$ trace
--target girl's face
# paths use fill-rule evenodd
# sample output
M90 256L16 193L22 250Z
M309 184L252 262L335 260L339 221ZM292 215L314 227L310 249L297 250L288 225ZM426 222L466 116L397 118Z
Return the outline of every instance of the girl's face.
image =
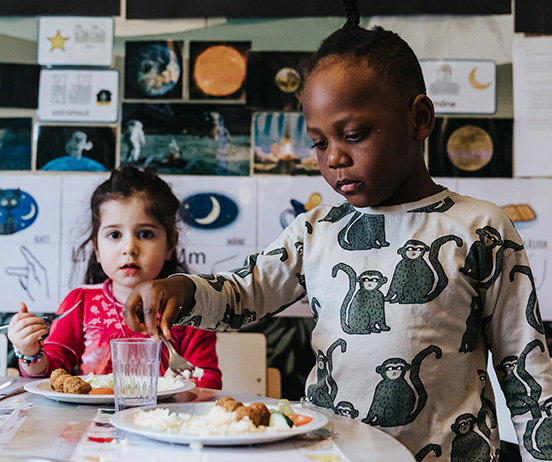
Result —
M129 294L138 284L155 279L160 273L166 260L170 259L175 246L170 244L166 231L160 222L146 213L140 198L135 197L127 200L116 199L105 202L100 209L100 225L94 246L97 259L106 275L113 280L113 290L118 300L124 302Z
M314 144L322 176L336 192L343 196L355 207L394 205L414 200L425 178L421 142L426 134L419 131L419 121L425 117L419 115L418 96L413 103L385 82L384 78L364 63L351 63L346 61L334 65L322 66L314 70L306 82L303 99L303 107L308 133ZM424 116L433 116L431 101L424 109L430 112Z

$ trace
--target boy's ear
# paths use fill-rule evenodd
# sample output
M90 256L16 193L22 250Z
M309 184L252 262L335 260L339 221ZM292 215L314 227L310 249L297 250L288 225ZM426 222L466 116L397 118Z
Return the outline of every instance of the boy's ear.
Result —
M175 250L178 242L179 235L177 231L175 231L173 235L167 241L167 249L166 256L165 260L167 261L171 259L172 254Z
M411 108L413 114L415 126L414 129L414 136L416 140L421 141L425 140L430 135L434 128L435 124L435 116L433 103L429 97L424 94L420 94L415 98Z

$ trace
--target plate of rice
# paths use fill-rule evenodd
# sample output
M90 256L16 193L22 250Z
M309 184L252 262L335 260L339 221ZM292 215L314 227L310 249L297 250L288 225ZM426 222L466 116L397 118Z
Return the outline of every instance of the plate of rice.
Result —
M328 422L328 418L321 413L298 406L292 407L293 412L309 419L308 423L298 426L289 426L278 418L274 424L272 417L268 426L262 425L257 426L246 417L238 420L235 412L229 411L211 402L199 403L177 403L132 409L128 409L114 414L110 419L110 423L117 428L152 439L164 442L180 444L198 444L208 446L225 446L259 444L287 439L323 428ZM271 414L278 414L277 409L271 409L270 403L267 407Z
M43 396L50 399L62 402L84 404L114 404L114 396L112 393L108 394L87 394L63 393L56 391L52 388L50 378L46 378L24 384L25 391ZM159 377L158 382L158 400L167 399L178 393L191 390L197 386L193 380L184 380L173 377ZM113 378L112 374L104 375L96 375L92 373L86 376L78 376L82 379L90 384L92 389L101 388L108 388L113 389Z

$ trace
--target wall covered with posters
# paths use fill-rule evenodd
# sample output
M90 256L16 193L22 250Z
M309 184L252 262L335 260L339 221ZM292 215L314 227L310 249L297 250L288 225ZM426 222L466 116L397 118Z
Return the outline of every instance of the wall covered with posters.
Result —
M316 8L328 7L329 11L308 10L292 15L291 2L274 4L283 10L265 13L269 18L252 13L245 18L217 9L217 2L200 2L207 9L190 18L169 9L178 2L156 1L158 16L147 16L147 2L129 0L116 12L112 2L85 2L100 9L75 11L80 2L40 2L44 9L29 17L13 9L0 12L0 204L14 204L0 207L0 311L15 311L20 300L27 302L31 311L55 311L62 297L81 281L83 262L74 257L86 228L87 199L95 186L105 178L111 168L126 163L140 167L155 166L176 192L186 210L195 210L195 215L181 213L181 256L195 272L209 272L239 267L248 253L261 251L300 212L321 202L336 203L341 198L321 179L300 111L301 83L298 63L343 22L332 2L318 2ZM411 11L403 9L414 2L384 2L397 10L378 11L361 2L364 26L381 25L396 31L409 42L422 62L430 96L436 102L437 126L426 146L429 169L439 182L462 193L493 201L504 208L518 227L530 255L544 319L552 320L552 285L547 284L551 247L547 231L552 217L548 198L552 192L552 174L516 176L516 167L524 153L514 151L513 41L523 37L509 1L485 2L487 10L453 10L462 4L466 9L482 2L422 2L429 10ZM310 315L308 303L300 303L287 314ZM446 3L448 10L431 10Z

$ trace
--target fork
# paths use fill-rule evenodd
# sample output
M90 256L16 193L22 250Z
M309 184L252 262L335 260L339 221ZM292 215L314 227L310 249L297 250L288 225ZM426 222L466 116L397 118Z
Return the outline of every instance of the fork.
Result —
M68 310L58 315L46 315L36 316L43 320L49 325L50 325L55 321L59 320L66 316L76 308L82 301L82 299L81 299L72 307ZM9 323L4 325L0 326L0 330L9 327Z
M178 375L182 375L187 378L184 372L190 371L190 377L196 368L193 364L192 364L178 353L174 347L168 340L161 329L158 327L158 334L161 339L167 347L169 351L169 367L172 371Z

